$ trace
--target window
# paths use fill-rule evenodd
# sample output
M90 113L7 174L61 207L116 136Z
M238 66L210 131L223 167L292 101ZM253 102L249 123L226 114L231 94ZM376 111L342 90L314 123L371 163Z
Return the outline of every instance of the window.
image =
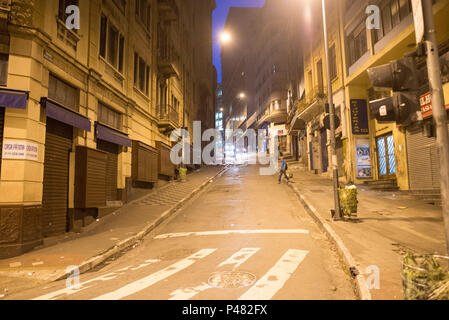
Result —
M101 18L100 29L100 56L107 60L107 62L115 68L121 73L123 73L124 63L124 51L125 41L124 36L120 34L118 30L108 20L103 14Z
M67 7L71 6L72 5L78 6L79 5L79 1L77 0L59 0L59 7L58 14L58 18L65 22L67 19L68 15L66 12Z
M151 30L151 6L148 2L147 0L136 0L136 16L137 20L143 24L147 30Z
M118 112L108 107L100 102L98 104L98 116L97 118L100 123L104 124L118 130L122 129L121 128L121 114Z
M336 44L332 45L329 51L329 55L330 73L330 79L333 80L337 77L337 69L336 56L335 45Z
M113 0L113 1L116 5L121 11L124 14L126 10L126 0Z
M411 0L387 0L380 3L381 11L381 24L380 29L376 30L375 34L375 43L381 39L403 20L410 15L412 11Z
M6 86L7 84L8 71L8 67L9 55L7 54L0 54L0 86Z
M349 65L352 65L364 55L368 51L367 44L367 40L365 20L359 26L354 29L348 37L348 43L349 53L348 57L349 61Z
M144 59L140 57L136 52L134 55L134 86L147 95L149 94L149 89L150 71L149 67L146 63Z
M101 57L106 58L106 43L107 25L107 18L104 16L101 17L100 36L100 56L103 56Z
M50 74L49 79L48 98L68 108L78 112L79 108L79 98L80 94L78 89L60 80L54 76Z

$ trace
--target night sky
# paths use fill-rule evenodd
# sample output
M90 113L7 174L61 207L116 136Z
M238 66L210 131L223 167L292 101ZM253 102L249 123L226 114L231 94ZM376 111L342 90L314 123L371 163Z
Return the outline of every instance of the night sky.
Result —
M215 40L219 35L225 24L228 13L230 7L262 7L266 0L216 0L216 4L217 6L213 13L213 36ZM220 51L220 46L218 42L214 40L214 64L217 69L218 77L218 82L221 82L221 74Z

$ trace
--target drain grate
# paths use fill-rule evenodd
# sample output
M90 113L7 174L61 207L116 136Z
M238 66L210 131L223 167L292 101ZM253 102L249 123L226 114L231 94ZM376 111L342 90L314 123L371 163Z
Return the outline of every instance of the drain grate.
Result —
M238 288L250 286L255 283L257 277L253 274L248 272L228 271L226 272L216 272L211 275L208 281L209 285L213 287L220 288Z

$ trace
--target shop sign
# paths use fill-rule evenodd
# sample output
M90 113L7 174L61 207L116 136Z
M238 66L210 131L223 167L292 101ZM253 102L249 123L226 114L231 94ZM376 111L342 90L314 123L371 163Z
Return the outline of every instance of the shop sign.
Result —
M3 159L18 160L27 160L38 161L38 153L39 149L38 144L30 142L24 141L8 140L4 140L3 145L3 152L2 157Z
M361 140L356 140L356 158L357 178L372 178L372 167L369 140L365 139Z
M433 117L432 106L431 93L430 92L420 96L420 103L422 115L423 118ZM447 105L446 106L446 110L449 110L449 104Z
M369 134L369 128L368 117L367 104L366 100L358 99L351 99L350 105L351 109L351 119L352 131L354 135L365 135Z

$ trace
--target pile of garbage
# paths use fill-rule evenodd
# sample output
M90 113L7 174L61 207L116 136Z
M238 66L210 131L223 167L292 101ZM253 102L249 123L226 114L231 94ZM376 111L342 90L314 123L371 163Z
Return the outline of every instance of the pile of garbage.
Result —
M403 257L402 264L402 278L404 294L404 298L407 300L449 300L449 270L442 265L447 264L449 257L430 255L417 255L412 253L408 253ZM441 263L438 262L440 259Z
M341 188L340 187L339 192L341 211L344 215L351 216L353 214L357 215L358 206L357 193L358 195L357 187L354 185L351 186L348 186L344 188L345 189Z

